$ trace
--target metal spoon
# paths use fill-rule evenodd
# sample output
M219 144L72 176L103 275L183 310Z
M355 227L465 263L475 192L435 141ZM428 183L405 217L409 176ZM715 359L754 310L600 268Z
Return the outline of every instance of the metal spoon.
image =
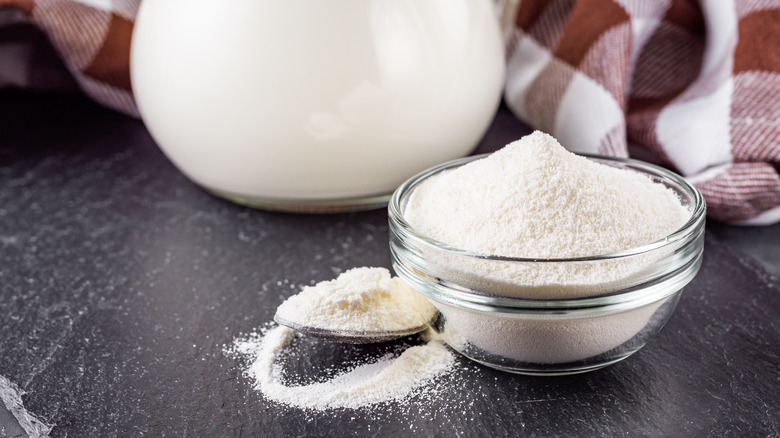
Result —
M429 322L418 327L410 328L405 330L389 331L356 331L318 328L303 325L280 318L277 313L273 318L278 324L286 326L307 335L326 339L337 342L356 344L378 343L389 341L421 332L429 327Z

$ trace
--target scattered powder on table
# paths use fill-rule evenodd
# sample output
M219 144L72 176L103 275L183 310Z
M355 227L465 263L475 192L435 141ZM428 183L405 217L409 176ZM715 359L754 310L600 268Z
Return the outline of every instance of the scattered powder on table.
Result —
M295 337L297 333L290 328L279 326L268 330L264 336L235 341L234 347L236 352L251 357L252 361L247 373L253 379L257 389L267 398L279 403L304 409L323 410L338 408L358 408L389 401L401 401L423 390L439 376L449 371L454 363L454 357L451 351L440 342L432 340L422 345L409 347L399 357L385 357L376 362L363 364L323 382L296 386L286 385L282 378L282 371L277 363L276 359Z
M289 322L314 328L347 331L397 331L420 327L430 322L436 314L436 310L427 299L412 289L399 278L392 278L388 270L384 268L359 267L346 271L333 280L320 282L314 286L305 287L300 293L289 298L277 308L277 317Z
M454 361L453 353L429 331L426 335L426 344L406 348L398 357L390 355L373 362L366 362L326 381L305 385L288 385L282 377L283 372L276 360L298 333L291 328L280 326L267 331L264 335L235 340L232 350L251 359L247 373L257 387L269 400L305 409L324 410L336 408L357 408L389 401L400 401L429 389L437 377L449 371ZM312 287L306 287L298 294L287 299L277 310L277 316L286 321L309 327L347 331L397 331L423 326L432 320L437 311L426 298L413 290L400 279L392 277L387 269L362 267L344 272L334 280L321 282Z

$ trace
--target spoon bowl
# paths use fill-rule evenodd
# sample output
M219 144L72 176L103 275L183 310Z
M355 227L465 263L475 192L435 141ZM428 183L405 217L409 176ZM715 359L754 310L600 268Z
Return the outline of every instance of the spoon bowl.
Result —
M277 314L274 317L274 321L281 325L291 328L307 335L325 339L330 341L355 344L381 343L412 335L424 331L429 327L429 323L420 326L402 330L386 331L360 331L350 330L328 329L308 326L285 320Z

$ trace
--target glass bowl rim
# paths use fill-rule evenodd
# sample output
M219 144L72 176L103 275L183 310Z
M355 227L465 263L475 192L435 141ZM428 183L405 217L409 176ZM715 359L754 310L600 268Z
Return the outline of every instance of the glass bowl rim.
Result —
M401 212L401 199L414 188L429 178L446 170L452 169L489 156L491 152L452 160L432 167L413 176L400 185L392 195L388 204L388 217L405 232L404 239L409 237L444 252L467 257L504 262L542 263L585 262L626 258L657 250L666 246L670 246L695 234L696 228L705 218L706 206L703 196L695 187L678 174L662 167L636 159L613 157L594 154L576 154L596 162L601 161L618 163L642 174L668 179L682 188L694 201L689 220L677 230L665 237L647 244L607 254L564 258L535 258L511 257L478 252L455 247L422 234L408 223Z

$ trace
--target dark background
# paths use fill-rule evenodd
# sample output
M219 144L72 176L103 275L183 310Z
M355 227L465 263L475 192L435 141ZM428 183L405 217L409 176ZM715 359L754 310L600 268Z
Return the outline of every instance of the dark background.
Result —
M352 266L390 266L385 210L333 215L296 215L253 210L213 197L185 179L160 152L141 123L101 108L78 96L26 94L0 91L0 374L26 392L22 399L29 412L53 427L51 437L170 436L780 436L780 354L778 320L780 313L780 226L743 228L708 222L703 266L697 278L686 288L677 310L663 331L635 356L605 369L581 375L547 378L510 375L459 359L455 373L442 379L440 396L415 399L406 404L319 413L287 408L264 400L241 373L241 361L224 355L223 348L236 337L256 330L271 320L276 307L303 285L330 278ZM416 341L412 337L400 343L342 349L308 339L296 347L311 354L289 365L303 371L364 354L379 354ZM502 107L477 152L492 151L530 131ZM15 417L0 406L0 432L6 436L24 436Z

